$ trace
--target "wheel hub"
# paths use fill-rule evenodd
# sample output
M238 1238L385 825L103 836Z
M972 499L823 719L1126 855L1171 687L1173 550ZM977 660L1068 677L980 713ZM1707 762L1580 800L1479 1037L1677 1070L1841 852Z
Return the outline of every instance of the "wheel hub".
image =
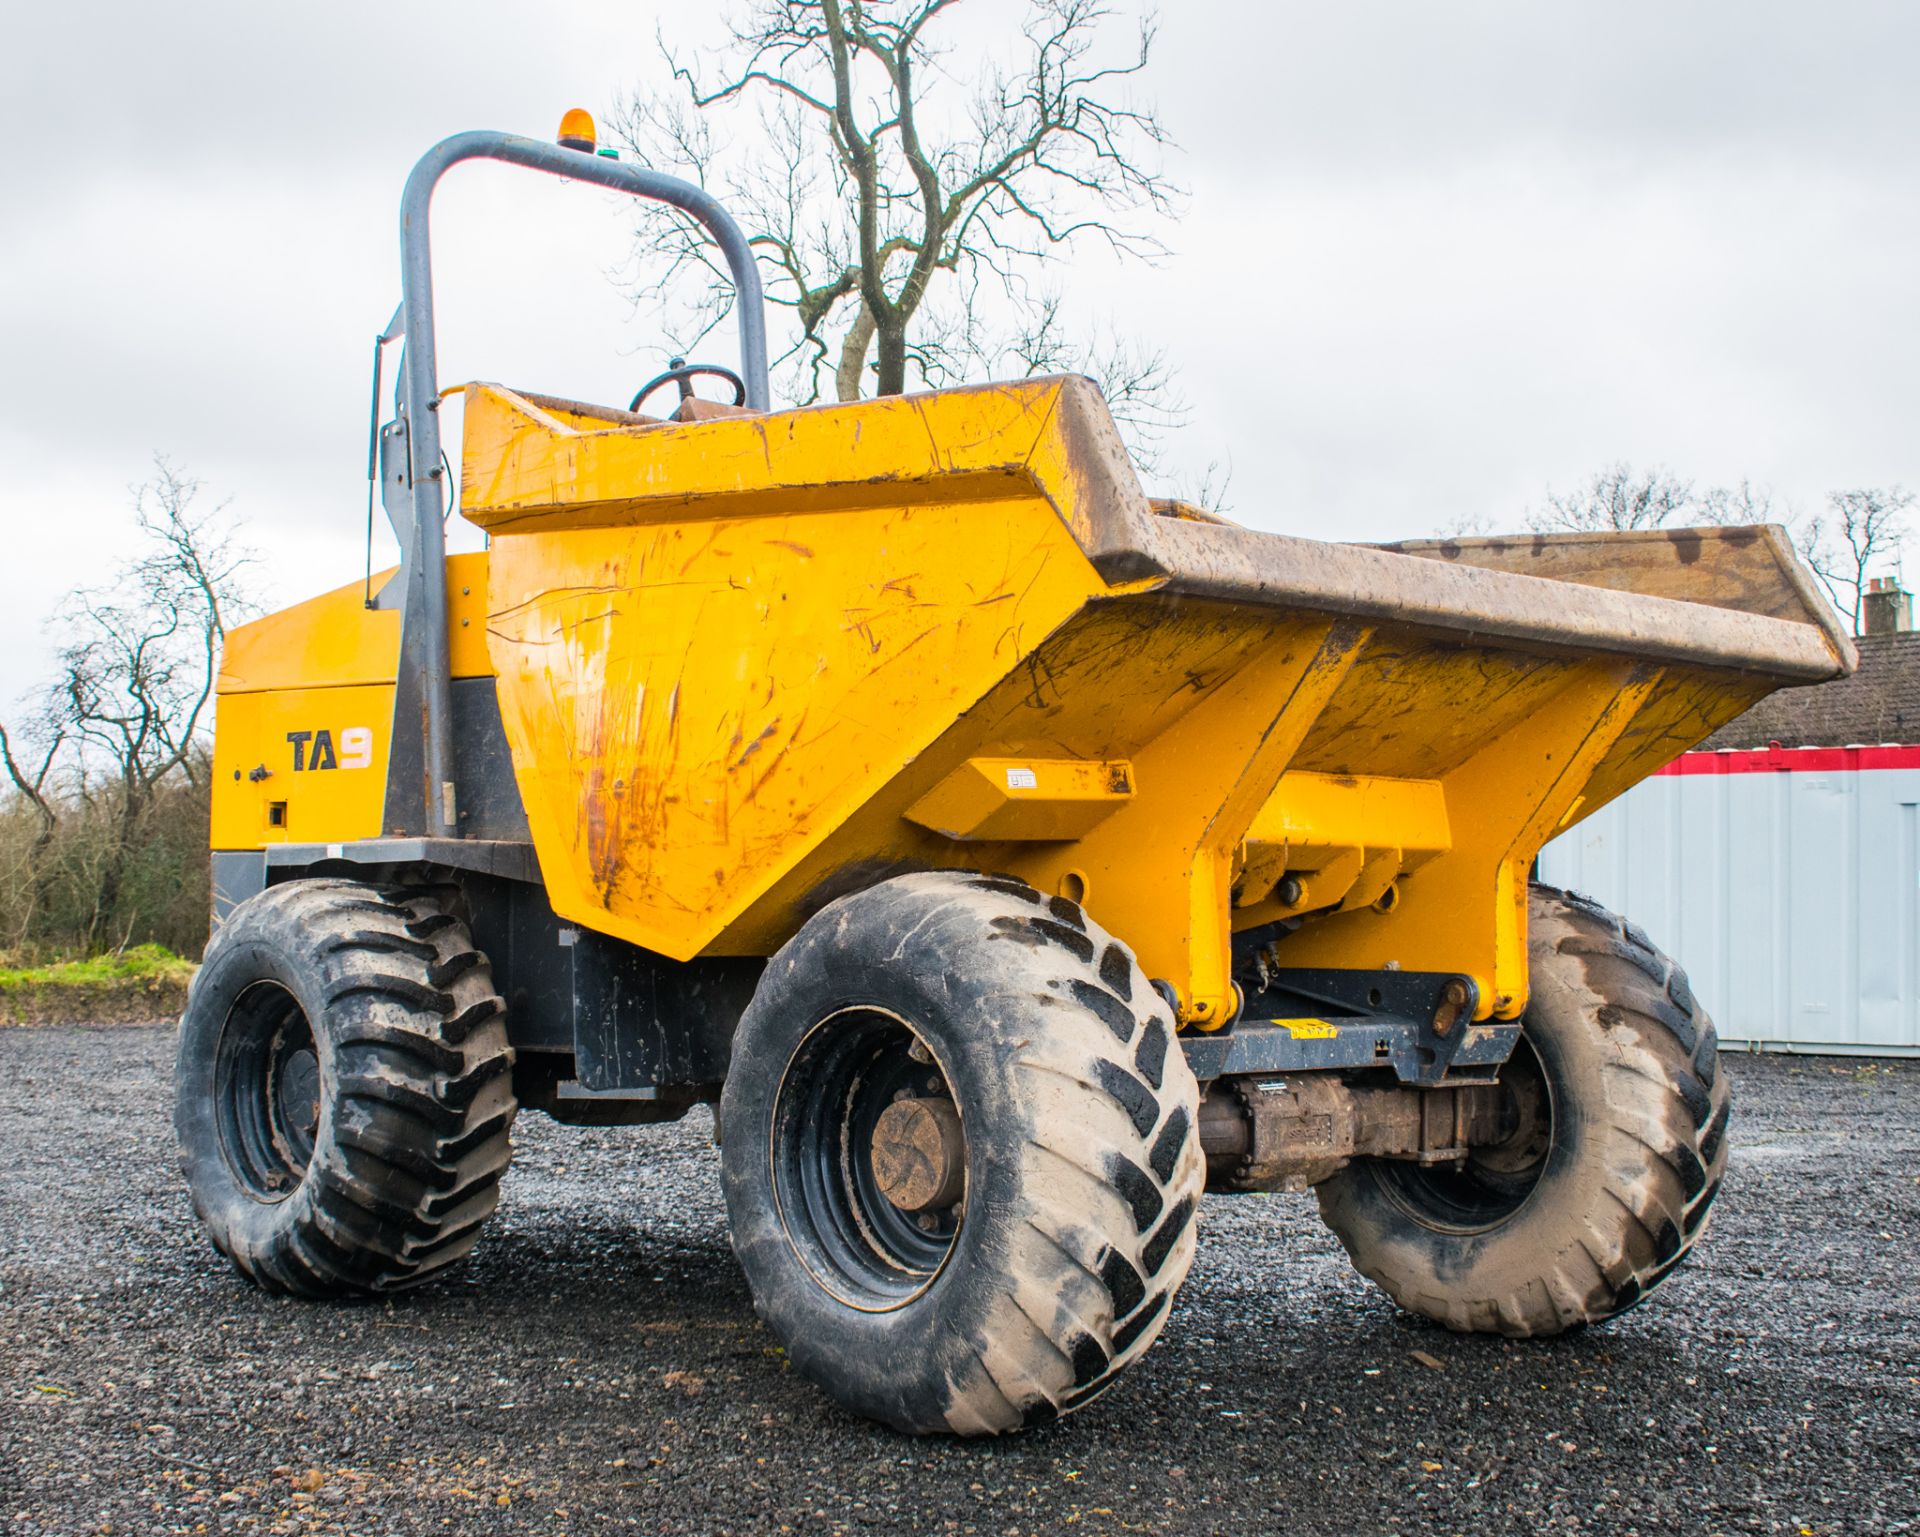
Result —
M239 1183L254 1199L269 1203L287 1198L302 1183L313 1155L321 1116L322 1083L318 1054L310 1022L294 996L278 983L263 979L244 989L230 1008L216 1047L216 1114L222 1151Z
M277 1088L278 1108L284 1126L298 1143L310 1147L315 1137L320 1115L320 1083L317 1056L312 1049L302 1048L290 1054L280 1071Z
M882 1010L855 1006L821 1019L794 1050L776 1092L772 1130L773 1192L789 1242L817 1283L833 1296L865 1312L903 1307L932 1284L954 1250L964 1219L964 1154L957 1113L932 1107L953 1105L956 1096L932 1054L904 1019Z
M951 1207L963 1194L965 1173L965 1145L958 1114L951 1100L935 1098L905 1098L890 1104L877 1120L871 1143L872 1164L877 1186L889 1202L904 1212L917 1213Z

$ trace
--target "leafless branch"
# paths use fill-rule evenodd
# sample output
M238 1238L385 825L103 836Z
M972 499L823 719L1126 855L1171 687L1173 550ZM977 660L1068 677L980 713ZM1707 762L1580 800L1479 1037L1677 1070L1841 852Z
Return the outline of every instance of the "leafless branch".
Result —
M1641 473L1622 461L1595 473L1584 485L1569 493L1548 492L1545 508L1531 515L1530 526L1540 532L1624 531L1662 527L1695 503L1692 484L1658 468Z
M1866 597L1873 568L1895 566L1910 529L1909 522L1917 497L1901 486L1886 488L1867 488L1829 493L1826 510L1811 517L1799 528L1796 541L1809 565L1826 588L1836 608L1850 620L1855 635L1862 632Z
M1153 28L1141 26L1123 50L1108 45L1116 18L1106 0L1031 0L1011 58L950 59L943 24L955 0L740 0L725 21L721 46L703 58L660 43L678 95L625 102L615 128L632 158L706 186L740 215L761 263L770 303L790 315L795 335L779 353L797 399L818 400L827 386L841 399L956 378L962 368L1028 351L1037 323L1023 308L1030 275L1046 260L1091 239L1124 256L1153 260L1164 251L1153 230L1181 196L1159 164L1169 138L1154 112L1127 95L1151 57ZM712 329L732 306L731 285L703 230L669 209L643 211L636 245L637 287L650 304L692 288L672 340L683 348ZM1172 397L1152 398L1171 371L1149 348L1117 365L1095 339L1047 347L1048 364L1129 382L1118 402L1130 437L1184 410ZM1057 304L1046 311L1050 328L1063 325Z

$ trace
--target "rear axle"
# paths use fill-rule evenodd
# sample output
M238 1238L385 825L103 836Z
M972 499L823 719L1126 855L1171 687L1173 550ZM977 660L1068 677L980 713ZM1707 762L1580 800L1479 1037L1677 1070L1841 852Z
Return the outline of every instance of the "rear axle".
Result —
M1199 1126L1209 1190L1224 1192L1302 1190L1333 1175L1355 1158L1391 1158L1431 1164L1461 1161L1475 1148L1502 1145L1528 1135L1535 1115L1525 1107L1534 1099L1503 1084L1468 1084L1434 1089L1350 1084L1329 1074L1285 1076L1237 1075L1212 1081L1201 1100Z

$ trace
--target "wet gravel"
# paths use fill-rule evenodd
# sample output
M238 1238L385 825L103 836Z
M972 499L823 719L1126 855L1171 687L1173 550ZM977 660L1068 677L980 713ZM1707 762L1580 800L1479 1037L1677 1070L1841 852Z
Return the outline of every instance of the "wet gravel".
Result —
M1920 1063L1737 1058L1734 1168L1708 1237L1688 1268L1644 1306L1610 1325L1551 1343L1458 1338L1399 1315L1347 1266L1306 1197L1209 1199L1198 1265L1163 1340L1117 1390L1067 1422L994 1444L905 1440L839 1413L794 1375L752 1312L727 1247L709 1120L650 1130L577 1130L526 1116L499 1217L460 1278L391 1304L317 1305L272 1299L247 1287L201 1240L175 1171L168 1127L170 1028L0 1030L0 1537L29 1532L561 1533L623 1528L666 1533L882 1532L1483 1533L1920 1532Z

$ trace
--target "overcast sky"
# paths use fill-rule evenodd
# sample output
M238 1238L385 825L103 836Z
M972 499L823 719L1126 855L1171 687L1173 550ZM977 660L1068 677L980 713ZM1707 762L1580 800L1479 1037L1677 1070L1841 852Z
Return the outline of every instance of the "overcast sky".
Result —
M1167 348L1196 411L1179 455L1191 467L1231 460L1233 515L1251 525L1332 539L1414 536L1469 519L1510 527L1544 494L1616 459L1663 465L1706 484L1750 477L1804 508L1835 487L1919 481L1916 254L1920 252L1920 6L1888 3L1315 3L1188 3L1167 7L1147 90L1183 149L1171 168L1191 192L1159 268L1074 273L1119 320ZM46 672L59 592L101 573L127 545L129 488L162 452L231 503L263 558L259 585L280 602L350 580L361 569L369 344L397 300L395 209L408 166L438 136L483 125L548 137L565 106L598 108L658 77L652 37L698 8L628 3L135 4L10 7L0 59L0 129L10 147L0 232L0 709ZM609 280L626 244L605 195L486 166L451 175L435 208L443 382L477 376L620 403L658 365L658 337Z

